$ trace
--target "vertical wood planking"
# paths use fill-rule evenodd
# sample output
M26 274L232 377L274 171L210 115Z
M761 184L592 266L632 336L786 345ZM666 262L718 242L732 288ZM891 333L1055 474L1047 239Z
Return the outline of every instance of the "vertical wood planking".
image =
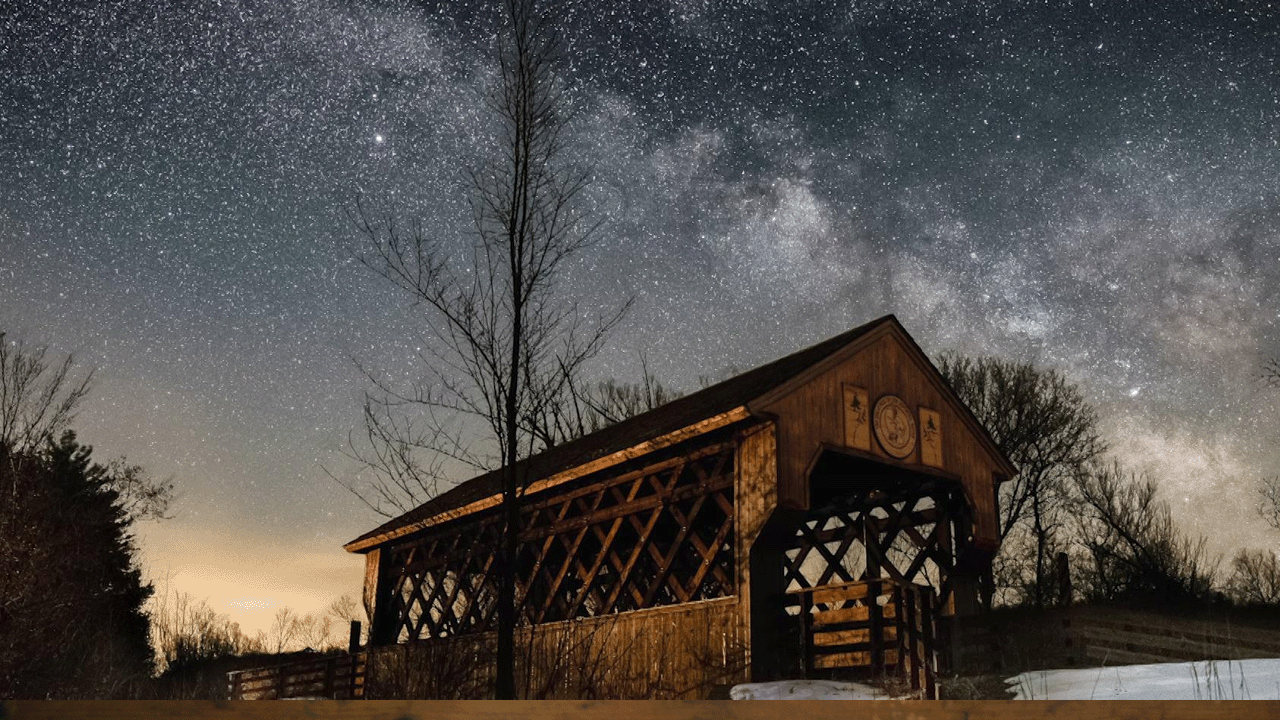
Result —
M747 682L749 667L745 654L746 635L737 597L731 597L578 620L517 628L516 674L528 699L576 699L587 698L632 699L705 699L718 686ZM412 644L371 649L368 672L375 675L367 683L369 699L388 697L441 699L485 697L492 689L492 632L417 642ZM428 673L460 671L467 676L447 682L431 681ZM409 688L395 678L397 669L408 678ZM396 668L391 661L404 652L403 666Z
M916 415L916 408L924 407L936 413L941 426L941 468L961 477L975 516L975 531L980 538L996 539L992 476L1000 467L961 417L960 412L930 379L933 370L922 367L894 333L883 333L849 358L819 373L805 384L755 410L777 416L777 447L781 450L778 468L778 504L789 507L806 508L808 500L807 468L822 444L845 446L846 437L844 405L848 387L866 388L872 405L885 394L898 395ZM917 441L915 450L901 462L922 466L921 443ZM875 455L893 461L871 434L870 451Z

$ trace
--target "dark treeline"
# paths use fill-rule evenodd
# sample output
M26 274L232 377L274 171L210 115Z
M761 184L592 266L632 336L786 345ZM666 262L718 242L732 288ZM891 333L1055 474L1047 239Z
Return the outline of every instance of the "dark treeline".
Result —
M0 697L107 698L131 696L150 676L153 666L144 606L152 589L142 581L129 528L134 518L128 509L129 476L92 461L90 448L79 444L72 431L41 448L16 452L0 446L0 582Z
M1169 504L1159 496L1158 479L1127 469L1109 455L1097 428L1097 416L1077 388L1058 372L994 358L971 359L948 354L939 361L939 369L1019 469L1019 476L1002 487L1000 495L1001 548L992 567L995 605L1041 607L1074 601L1119 602L1148 606L1235 602L1242 605L1280 605L1280 567L1272 550L1240 550L1227 568L1207 551L1206 538L1190 536L1176 525ZM1258 512L1280 530L1280 480L1263 484ZM1060 559L1066 557L1069 574L1062 574Z
M225 695L225 671L270 662L282 654L308 647L318 651L345 648L348 622L358 617L356 601L344 596L321 613L301 615L282 607L271 629L248 639L231 620L189 595L165 588L161 594L143 576L133 531L139 522L168 519L175 492L172 482L153 480L142 468L121 458L102 463L71 429L77 410L90 392L91 373L76 377L72 356L54 360L47 346L33 345L0 333L0 699L218 698Z

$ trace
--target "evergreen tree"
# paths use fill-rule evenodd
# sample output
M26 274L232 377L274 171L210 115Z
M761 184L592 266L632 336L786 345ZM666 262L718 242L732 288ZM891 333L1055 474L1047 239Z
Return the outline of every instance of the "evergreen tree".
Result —
M0 465L0 625L0 698L106 698L130 696L151 674L152 652L148 639L149 623L142 607L153 591L150 585L142 582L131 527L134 519L119 489L121 482L137 482L137 476L121 477L119 464L108 468L93 462L91 447L79 444L74 433L69 431L40 451L11 454Z

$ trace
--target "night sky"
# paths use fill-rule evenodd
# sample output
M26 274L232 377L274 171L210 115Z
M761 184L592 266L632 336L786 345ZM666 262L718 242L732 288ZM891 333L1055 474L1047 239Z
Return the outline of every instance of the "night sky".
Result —
M1106 437L1121 460L1152 473L1188 531L1209 534L1215 552L1278 544L1253 511L1259 478L1279 471L1280 395L1257 380L1262 361L1280 353L1280 11L1263 2L656 2L563 4L574 156L596 166L587 204L605 220L597 247L574 264L564 291L588 304L637 303L592 371L599 377L638 378L642 351L656 376L679 389L765 362L891 311L932 355L947 350L1025 360L1064 371L1099 409ZM51 344L97 370L97 389L75 425L103 458L123 454L180 487L179 518L142 529L147 568L256 629L282 604L307 612L360 587L362 561L339 546L382 521L323 473L346 468L338 451L359 421L364 382L352 358L400 378L413 376L422 327L399 294L352 261L360 243L344 213L358 193L397 203L456 244L471 242L463 170L484 157L494 129L481 107L494 22L490 5L453 3L207 1L70 3L21 1L0 8L0 328Z

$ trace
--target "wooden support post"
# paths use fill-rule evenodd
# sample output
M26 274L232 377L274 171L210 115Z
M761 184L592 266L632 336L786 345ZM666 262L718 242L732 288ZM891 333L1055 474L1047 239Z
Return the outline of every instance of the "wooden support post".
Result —
M357 689L358 685L357 681L359 672L360 654L358 651L350 653L349 660L350 668L349 666L348 685L346 699L357 699Z
M812 613L812 594L807 592L801 592L800 597L801 640L804 666L804 678L811 678L814 671L814 655Z
M386 548L375 548L366 555L366 567L364 593L364 602L367 616L370 622L370 646L394 644L400 629L395 625L399 612L392 587L390 563L384 561L389 553Z
M918 616L916 605L916 591L900 589L901 603L898 609L899 645L900 649L900 663L909 680L911 688L915 690L920 690L919 664L917 653L918 634L917 630Z
M925 699L937 699L936 676L936 660L933 649L935 645L934 634L934 622L935 612L931 592L921 592L921 605L920 609L924 636L925 657L923 659L925 667Z
M325 679L324 694L326 698L333 699L337 699L335 695L335 682L336 664L338 659L336 656L327 660L325 664Z
M865 600L868 606L870 653L873 677L883 676L884 664L884 654L883 609L878 600L881 593L882 583L878 580L868 581L868 591Z
M353 655L358 652L360 646L361 626L360 621L352 620L350 624L348 652Z
M275 700L284 699L285 677L285 665L281 664L277 668Z
M1057 555L1057 566L1058 586L1059 596L1058 601L1059 605L1066 607L1071 604L1073 592L1071 581L1069 562L1068 556L1066 552L1059 552Z

